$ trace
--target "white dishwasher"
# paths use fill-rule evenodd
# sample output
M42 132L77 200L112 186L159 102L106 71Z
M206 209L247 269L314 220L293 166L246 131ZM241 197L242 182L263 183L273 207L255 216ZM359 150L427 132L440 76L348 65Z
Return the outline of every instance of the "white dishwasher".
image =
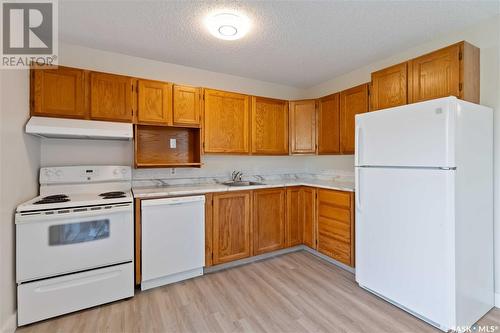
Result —
M205 201L205 196L190 196L188 197L181 197L158 199L142 200L142 213L141 217L142 231L142 272L141 289L144 290L202 275L205 257L204 205Z

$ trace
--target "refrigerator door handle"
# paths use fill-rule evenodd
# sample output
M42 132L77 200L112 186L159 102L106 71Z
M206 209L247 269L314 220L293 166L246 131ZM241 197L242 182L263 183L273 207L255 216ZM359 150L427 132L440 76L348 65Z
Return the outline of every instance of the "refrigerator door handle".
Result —
M362 210L361 201L360 178L360 168L356 166L355 171L355 209L360 211Z
M361 165L359 164L360 160L361 152L362 152L360 138L361 140L361 127L357 125L355 127L355 165L357 166Z

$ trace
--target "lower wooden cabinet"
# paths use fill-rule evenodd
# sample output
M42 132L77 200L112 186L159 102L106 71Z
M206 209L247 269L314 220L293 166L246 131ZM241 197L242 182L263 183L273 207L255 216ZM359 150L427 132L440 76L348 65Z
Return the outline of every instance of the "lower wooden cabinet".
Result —
M319 189L317 207L318 214L317 229L317 250L322 253L349 266L354 266L354 223L353 200L353 193L340 191Z
M302 187L302 207L304 215L303 226L303 244L311 248L316 249L316 237L317 233L316 228L316 222L317 218L316 209L316 189L309 187Z
M286 189L286 196L287 206L286 215L285 242L287 247L290 247L302 244L303 234L304 213L303 204L303 194L302 187L298 186L296 187L290 187Z
M270 189L257 190L253 192L253 202L252 200L253 212L252 220L253 226L253 254L257 255L276 250L281 249L285 247L285 200L286 190L283 188L274 188Z
M350 192L320 189L304 186L278 188L206 194L206 216L205 220L206 234L206 266L217 265L285 248L303 244L349 266L354 266L354 194Z
M213 200L212 233L213 241L212 245L213 257L212 261L214 265L228 262L248 257L252 254L251 241L251 191L239 191L213 195Z

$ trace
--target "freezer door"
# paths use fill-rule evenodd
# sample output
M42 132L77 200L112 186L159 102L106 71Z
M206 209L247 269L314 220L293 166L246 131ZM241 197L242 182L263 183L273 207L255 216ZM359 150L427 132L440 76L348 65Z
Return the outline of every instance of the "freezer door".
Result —
M454 133L456 112L458 105L455 97L448 97L364 114L356 116L356 147L355 166L396 166L419 167L455 167L454 154Z
M377 293L406 309L441 327L449 328L453 318L454 262L454 215L453 211L455 170L416 169L356 168L356 280L361 286Z

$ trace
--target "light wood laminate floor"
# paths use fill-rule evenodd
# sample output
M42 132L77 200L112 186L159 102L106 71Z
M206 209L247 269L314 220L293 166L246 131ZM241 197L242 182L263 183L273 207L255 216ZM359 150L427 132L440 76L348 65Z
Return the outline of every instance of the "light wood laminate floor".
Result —
M353 275L306 252L301 251L214 273L179 283L138 293L134 298L82 311L21 328L16 332L73 332L248 332L388 332L440 332L434 328L358 287ZM500 326L500 310L496 309L486 315L478 324Z

